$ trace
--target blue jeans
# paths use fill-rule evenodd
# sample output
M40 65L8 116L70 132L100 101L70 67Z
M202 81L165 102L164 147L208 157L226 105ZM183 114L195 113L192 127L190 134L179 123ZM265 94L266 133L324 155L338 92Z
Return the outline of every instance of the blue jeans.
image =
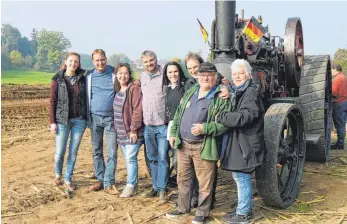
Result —
M337 140L336 144L342 146L344 145L344 142L346 133L346 129L345 124L346 126L347 108L347 102L343 102L341 103L333 103L333 117L334 125L336 129L337 133Z
M70 134L70 136L69 153L66 166L66 170L64 179L67 183L71 182L72 177L75 164L80 143L84 132L86 127L86 121L83 119L69 119L67 125L58 123L57 126L56 141L55 164L55 173L57 177L62 177L62 171L68 138ZM71 131L71 136L70 133Z
M243 215L247 215L252 209L252 186L250 176L250 174L243 173L239 172L232 172L232 174L233 178L236 183L237 187L238 199L238 203L236 211L237 214Z
M146 148L146 155L150 162L150 167L152 178L152 185L155 191L165 191L167 186L169 170L169 157L168 152L167 129L167 125L155 126L149 126L145 125L144 132L144 136Z
M91 134L92 140L93 150L94 168L96 177L99 181L103 183L104 188L108 187L115 184L115 172L117 164L117 149L116 132L114 126L114 116L101 116L92 114ZM103 139L104 131L106 136L107 159L105 164L103 153Z
M127 175L127 185L130 185L134 187L137 185L138 179L138 163L137 156L140 148L142 144L128 144L126 145L121 145L122 152L124 157L126 161Z

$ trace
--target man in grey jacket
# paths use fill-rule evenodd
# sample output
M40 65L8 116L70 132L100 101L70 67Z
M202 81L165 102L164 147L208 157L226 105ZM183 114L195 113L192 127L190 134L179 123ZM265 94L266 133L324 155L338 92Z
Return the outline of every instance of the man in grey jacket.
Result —
M115 76L113 72L114 68L106 64L107 60L105 53L102 49L95 49L92 54L92 60L95 68L87 72L86 77L87 107L87 123L91 130L91 134L93 149L94 172L98 181L88 188L89 191L94 191L101 190L103 187L106 193L114 195L119 193L118 192L115 186L115 173L117 162L117 149L116 134L114 126L113 102L115 93L114 88L114 84ZM104 132L106 136L107 157L105 165L103 153L103 136Z

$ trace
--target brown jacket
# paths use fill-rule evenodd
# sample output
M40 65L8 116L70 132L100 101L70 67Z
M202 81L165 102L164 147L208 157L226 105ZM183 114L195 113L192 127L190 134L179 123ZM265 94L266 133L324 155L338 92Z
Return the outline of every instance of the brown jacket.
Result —
M134 83L130 83L125 93L125 98L124 103L122 108L123 120L126 132L128 133L130 132L139 134L143 135L143 120L142 99L142 95L141 88L138 86L132 84Z

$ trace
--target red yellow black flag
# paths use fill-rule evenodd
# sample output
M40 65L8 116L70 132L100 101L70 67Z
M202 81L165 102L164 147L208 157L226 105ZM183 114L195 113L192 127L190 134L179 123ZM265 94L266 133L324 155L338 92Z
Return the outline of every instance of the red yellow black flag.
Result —
M208 38L208 34L206 30L203 26L199 20L200 19L197 19L198 23L199 23L201 32L203 36L205 43L207 42Z
M243 33L244 33L248 36L255 42L257 43L261 39L264 34L261 29L261 25L258 22L253 16L250 21L247 24L243 31Z

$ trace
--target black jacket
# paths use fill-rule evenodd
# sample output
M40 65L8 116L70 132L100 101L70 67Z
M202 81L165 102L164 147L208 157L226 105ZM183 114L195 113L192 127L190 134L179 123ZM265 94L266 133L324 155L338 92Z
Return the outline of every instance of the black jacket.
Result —
M67 86L64 76L65 70L59 70L52 78L51 102L51 109L50 113L51 119L51 123L58 123L67 124L69 117L69 108L71 104L69 97ZM75 102L74 104L78 112L78 116L81 118L86 119L86 96L85 79L84 74L85 70L80 69L76 75L77 79L76 84L78 88L76 88L77 92L73 94L75 94Z
M165 124L167 124L170 122L169 121L173 120L175 113L177 108L180 104L181 99L185 92L185 88L184 85L178 85L177 87L173 89L170 87L166 87L165 106Z
M251 79L249 85L243 91L237 92L235 97L232 97L232 108L231 112L222 112L219 116L218 121L226 126L231 128L229 133L224 136L221 154L221 168L227 170L249 173L254 171L257 166L261 165L263 160L265 147L264 138L264 116L265 112L260 93L259 85L254 84Z
M194 77L190 76L189 78L185 83L184 88L185 92L188 90L197 83L197 81Z

